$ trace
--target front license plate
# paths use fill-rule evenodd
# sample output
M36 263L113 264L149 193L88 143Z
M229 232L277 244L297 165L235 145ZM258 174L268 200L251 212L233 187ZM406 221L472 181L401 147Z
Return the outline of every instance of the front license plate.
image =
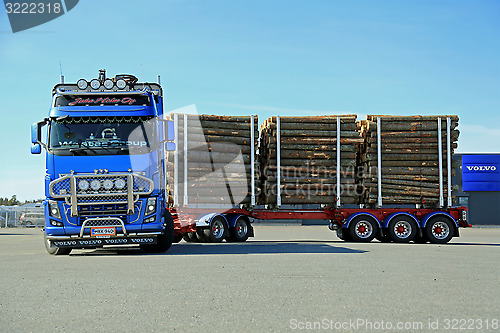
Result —
M114 236L116 235L116 231L115 227L94 227L92 228L91 229L91 236L94 237L107 237Z

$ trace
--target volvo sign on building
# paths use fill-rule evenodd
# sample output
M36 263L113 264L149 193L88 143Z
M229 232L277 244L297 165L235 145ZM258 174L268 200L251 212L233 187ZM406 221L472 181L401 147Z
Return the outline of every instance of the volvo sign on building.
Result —
M468 207L468 221L474 225L500 225L500 218L497 212L500 205L500 153L486 153L482 154L472 153L456 153L453 158L456 162L456 167L462 172L457 172L452 183L458 187L458 191L455 191L455 205L464 205Z
M462 155L462 190L466 192L475 191L500 191L500 155L488 155Z

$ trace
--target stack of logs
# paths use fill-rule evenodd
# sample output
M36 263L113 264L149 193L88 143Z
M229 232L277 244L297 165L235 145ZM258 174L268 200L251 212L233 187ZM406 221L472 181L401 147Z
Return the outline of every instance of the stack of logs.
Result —
M356 115L345 115L341 116L331 115L327 116L293 117L280 117L280 184L281 204L327 204L332 206L336 205L337 179L337 117L340 117L340 140L341 148L340 161L341 188L340 203L357 203L359 198L356 194L355 175L358 147L363 141L356 127ZM262 175L260 203L273 205L277 205L277 117L268 118L262 125L259 152L259 161Z
M445 201L448 194L447 189L447 118L451 119L451 154L456 149L459 132L456 128L458 124L458 116L381 116L369 115L366 120L358 122L358 126L365 141L360 152L360 163L362 167L362 178L364 190L361 203L370 204L376 204L378 197L378 184L377 169L378 165L377 138L377 118L380 117L381 125L381 178L382 200L383 204L421 204L428 207L435 206L439 203L439 177L438 118L441 118L441 127L443 192Z
M174 204L174 194L175 184L177 178L177 203L182 206L193 207L199 205L208 205L219 204L226 205L251 204L251 145L254 145L255 192L258 196L258 167L256 154L258 146L258 116L187 115L187 198L184 192L184 157L185 153L184 120L185 114L171 114L170 119L177 117L176 131L177 141L176 151L167 152L168 202ZM253 117L254 143L251 139L251 117ZM177 154L177 169L174 164L175 160L175 154Z

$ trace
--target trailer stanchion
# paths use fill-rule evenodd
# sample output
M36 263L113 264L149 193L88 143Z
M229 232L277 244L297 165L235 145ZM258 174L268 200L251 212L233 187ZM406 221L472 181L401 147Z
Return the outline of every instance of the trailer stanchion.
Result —
M336 157L337 161L336 162L337 166L336 175L337 182L336 205L337 208L340 207L340 180L341 182L340 172L341 168L340 163L340 155L341 149L340 140L341 126L340 117L337 117L337 144L336 146L337 150Z
M174 153L174 193L173 197L174 201L174 205L176 208L179 204L179 199L178 197L179 189L178 185L179 181L178 176L179 170L178 153L179 155L178 142L179 144L178 138L179 134L178 117L178 113L174 114L174 132L175 130L174 144L176 148L176 150Z
M250 120L251 142L251 205L252 207L256 205L255 190L255 163L254 159L255 149L255 134L254 132L255 128L254 119L254 115L251 115Z
M280 128L280 116L277 116L277 207L279 208L281 205L281 152L280 141L281 137Z
M187 127L188 129L187 122L187 114L184 114L184 120L183 127L184 125L183 136L184 158L184 164L183 162L184 170L184 195L183 202L184 206L188 207L189 204L188 199L188 182L187 184L188 178L188 146Z
M378 166L377 170L378 190L378 207L381 207L383 203L382 198L381 179L382 175L381 173L382 169L381 146L381 118L377 116L377 156Z
M443 168L442 161L443 157L442 150L442 143L441 122L441 118L438 118L438 131L438 156L439 162L438 160L439 170L439 206L441 209L444 205L443 186Z
M448 116L447 121L447 178L448 192L447 203L447 207L451 207L452 205L452 197L451 176L451 136L450 138L451 132L451 120Z

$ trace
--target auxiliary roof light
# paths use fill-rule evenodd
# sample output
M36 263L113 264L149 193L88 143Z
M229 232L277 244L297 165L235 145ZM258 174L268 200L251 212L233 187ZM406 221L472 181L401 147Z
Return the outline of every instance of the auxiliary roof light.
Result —
M87 88L88 84L88 83L85 79L81 79L77 81L77 85L80 90L83 90Z
M119 89L124 89L126 86L126 81L122 79L118 79L120 80L117 80L116 85Z
M99 80L95 79L93 79L90 83L91 88L95 90L100 88L101 84Z
M103 84L105 88L109 90L112 89L114 84L112 80L110 79L106 79Z

